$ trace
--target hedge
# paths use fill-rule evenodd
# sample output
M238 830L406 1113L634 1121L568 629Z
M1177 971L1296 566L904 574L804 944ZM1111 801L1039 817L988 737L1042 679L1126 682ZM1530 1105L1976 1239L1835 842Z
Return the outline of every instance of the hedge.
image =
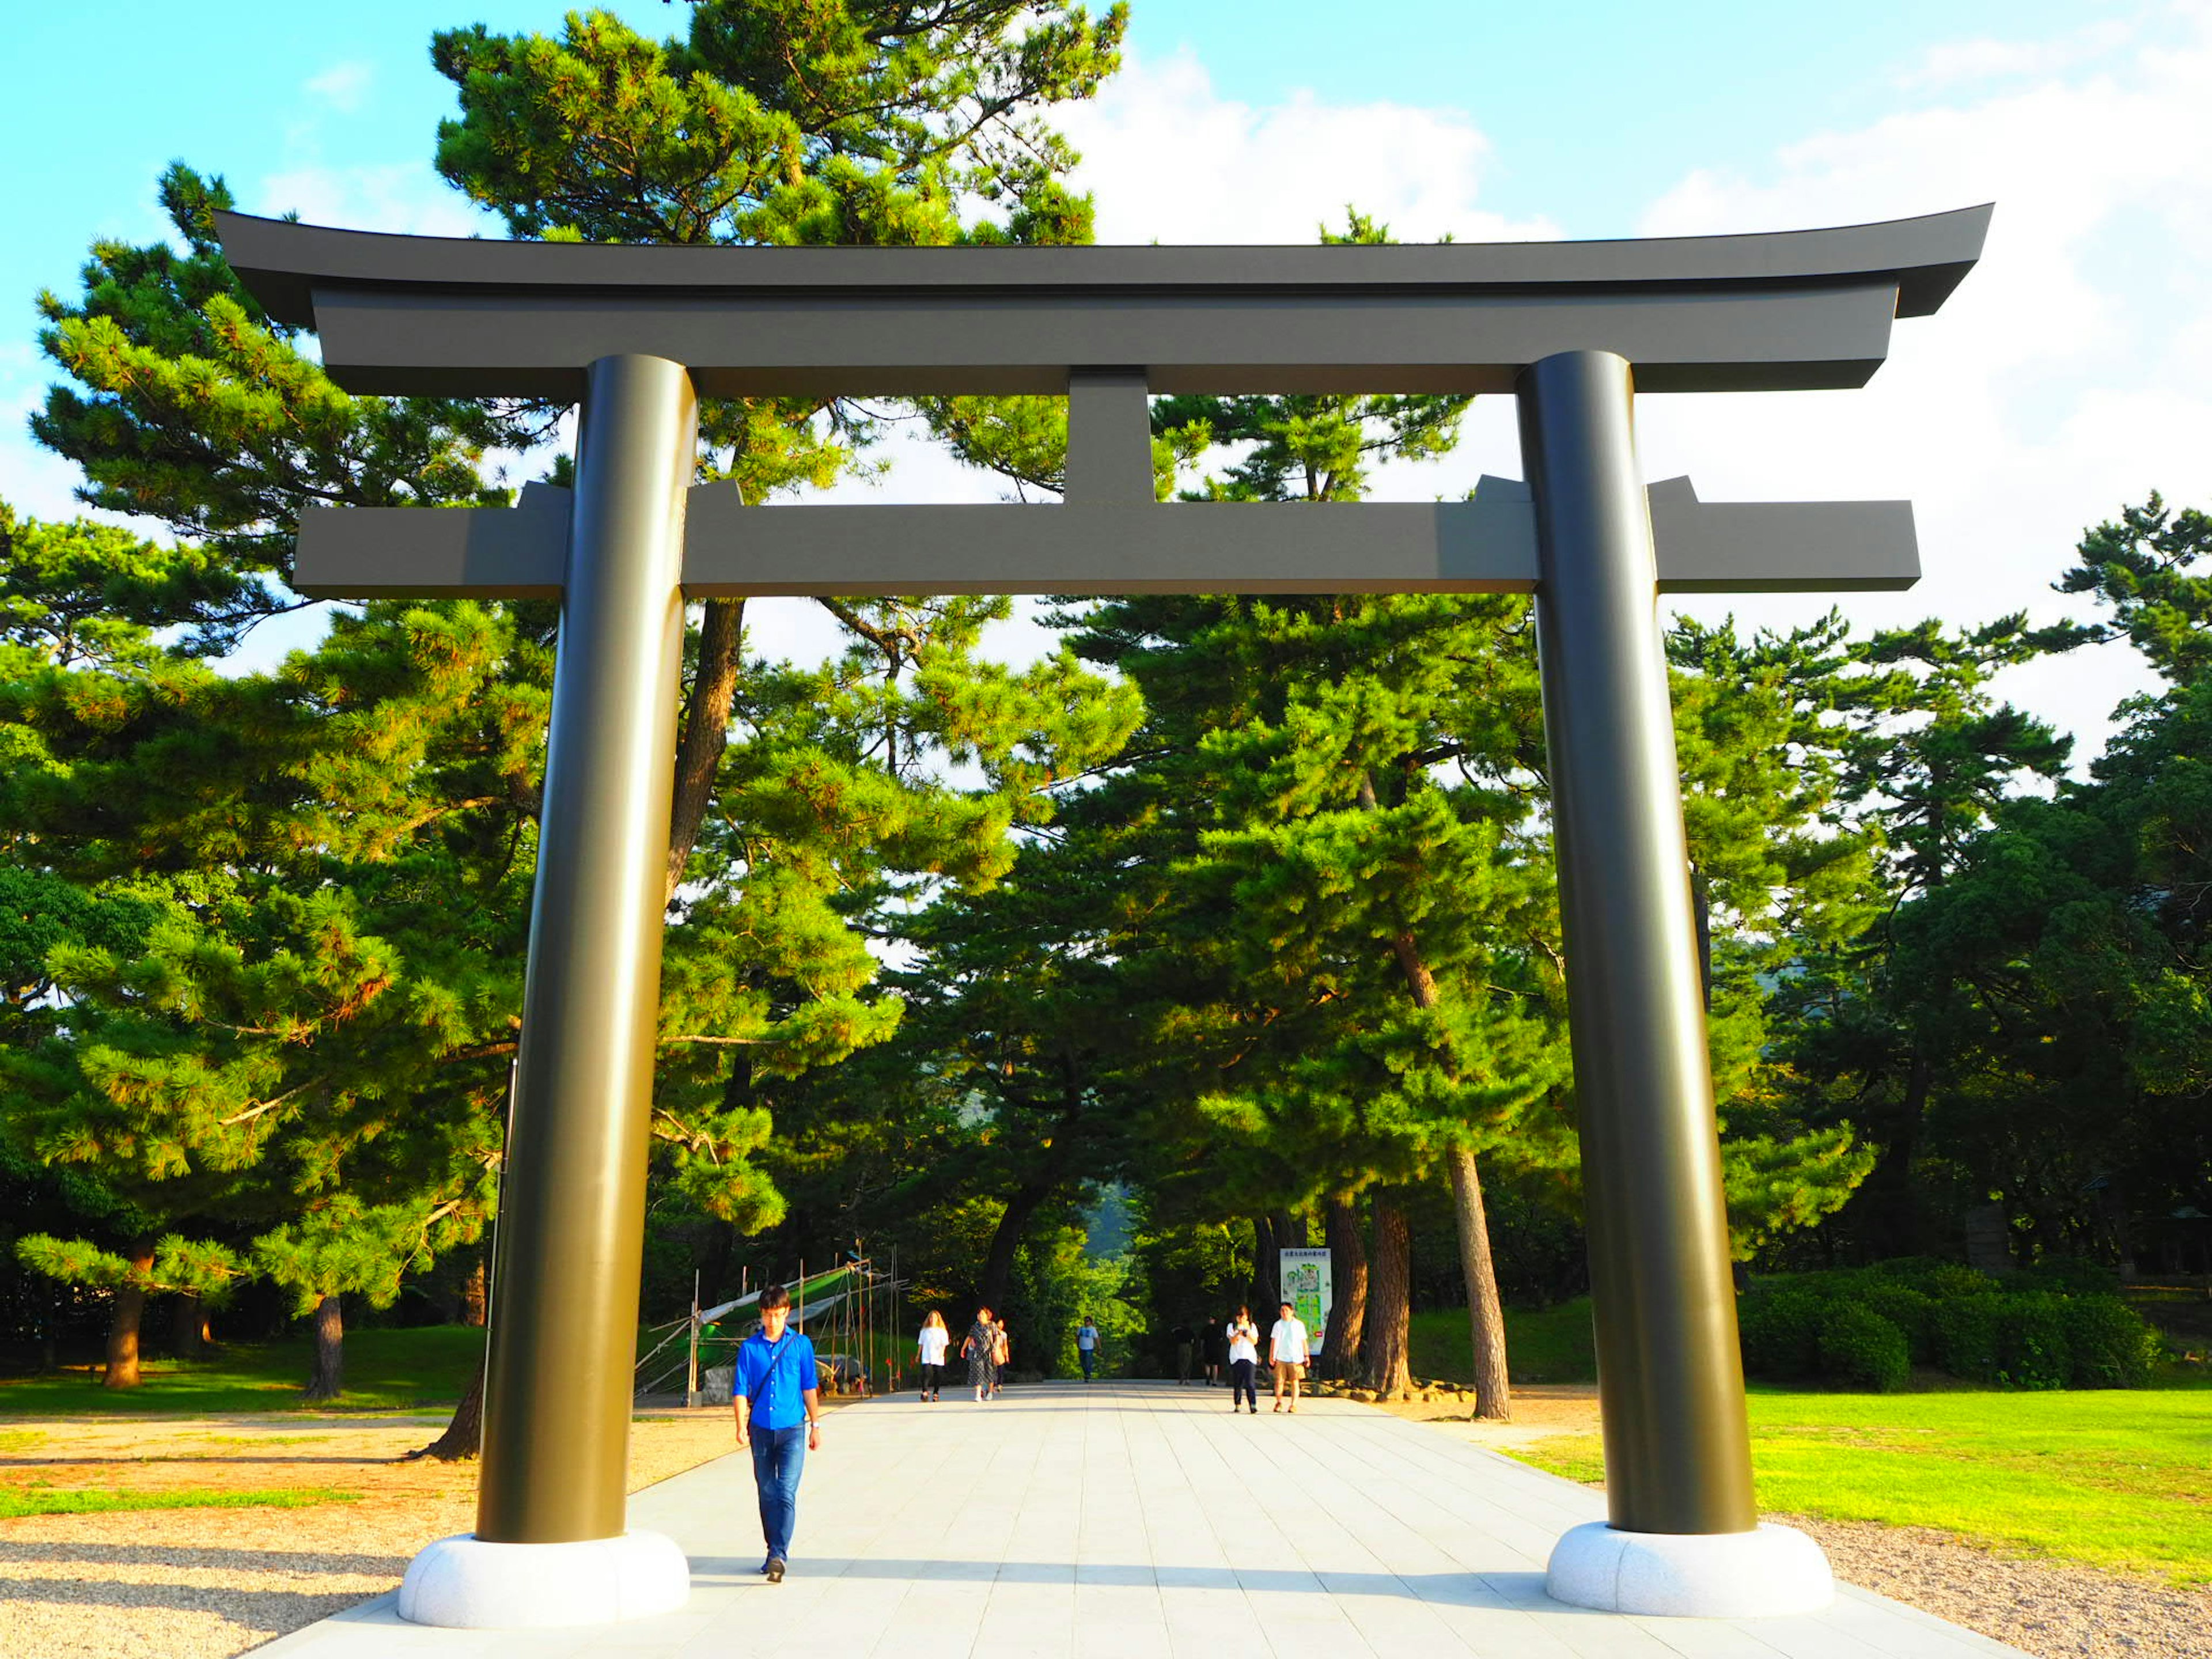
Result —
M2021 1389L2147 1386L2161 1348L2156 1332L2108 1290L2111 1278L2100 1269L2059 1264L2002 1281L1958 1264L1919 1257L1857 1270L1835 1270L1762 1280L1739 1301L1739 1324L1747 1375L1778 1382L1820 1382L1843 1388L1887 1391L1904 1387L1914 1364L1932 1366L1965 1380Z

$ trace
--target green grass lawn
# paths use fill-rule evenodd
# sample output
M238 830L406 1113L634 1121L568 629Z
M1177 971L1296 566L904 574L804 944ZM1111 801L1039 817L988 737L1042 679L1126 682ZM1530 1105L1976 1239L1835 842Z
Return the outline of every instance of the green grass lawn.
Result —
M0 1487L0 1519L46 1515L191 1508L301 1507L358 1501L359 1493L325 1488L247 1491L192 1489L143 1492Z
M156 1359L145 1361L137 1389L108 1391L100 1386L99 1367L80 1367L46 1376L0 1381L0 1419L70 1414L204 1413L301 1410L301 1396L309 1370L311 1339L304 1334L297 1339L261 1345L224 1345L208 1360L192 1363ZM345 1393L320 1408L358 1411L437 1409L454 1403L467 1385L483 1346L483 1330L459 1326L356 1331L345 1339Z
M2147 1390L2020 1393L1960 1390L1887 1395L1754 1389L1749 1398L1755 1478L1761 1508L1827 1518L1937 1528L2013 1553L2166 1575L2180 1583L2212 1583L2212 1388L2181 1387ZM1520 1453L1528 1462L1579 1480L1602 1480L1602 1453L1596 1436L1566 1436L1540 1442Z
M1506 1310L1507 1347L1511 1380L1516 1382L1586 1382L1595 1381L1595 1369L1589 1298L1584 1296L1543 1310ZM1410 1366L1415 1376L1472 1382L1469 1326L1464 1310L1421 1311L1413 1316L1409 1340Z

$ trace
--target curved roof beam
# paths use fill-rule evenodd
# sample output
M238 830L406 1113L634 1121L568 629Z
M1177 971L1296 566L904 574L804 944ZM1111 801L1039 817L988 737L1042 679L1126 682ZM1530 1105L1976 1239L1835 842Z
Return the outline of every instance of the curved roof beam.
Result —
M1064 392L1071 372L1103 367L1143 369L1152 392L1501 392L1527 363L1563 349L1608 349L1630 359L1644 392L1808 389L1863 385L1886 356L1890 319L1936 311L1979 257L1991 209L1986 206L1885 223L1750 235L1577 242L1273 247L797 248L574 244L391 236L220 213L216 226L231 264L274 318L320 331L326 366L341 384L362 392L575 397L586 363L617 352L643 352L685 363L705 396Z

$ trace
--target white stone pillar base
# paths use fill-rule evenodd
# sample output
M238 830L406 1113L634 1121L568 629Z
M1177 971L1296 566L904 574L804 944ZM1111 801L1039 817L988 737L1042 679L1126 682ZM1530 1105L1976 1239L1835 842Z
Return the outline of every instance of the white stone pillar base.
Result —
M672 1540L657 1532L637 1530L609 1539L557 1543L498 1543L461 1534L428 1545L409 1565L398 1595L399 1617L415 1623L453 1628L513 1629L589 1626L647 1617L680 1609L689 1600L690 1583L688 1559Z
M1800 1614L1824 1609L1833 1600L1833 1578L1824 1554L1814 1539L1795 1528L1763 1522L1752 1532L1711 1534L1680 1534L1629 1532L1592 1522L1564 1534L1549 1559L1546 1589L1552 1598L1572 1605L1608 1612L1664 1616L1735 1618Z

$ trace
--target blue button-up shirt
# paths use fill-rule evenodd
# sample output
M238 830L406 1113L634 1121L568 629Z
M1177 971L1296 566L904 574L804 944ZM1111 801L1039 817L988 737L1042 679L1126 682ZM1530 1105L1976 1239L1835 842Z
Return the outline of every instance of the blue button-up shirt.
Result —
M774 1430L794 1427L806 1420L803 1392L817 1387L817 1359L811 1339L788 1328L779 1344L772 1345L757 1331L741 1345L736 1356L733 1395L755 1401L750 1421L754 1427Z

